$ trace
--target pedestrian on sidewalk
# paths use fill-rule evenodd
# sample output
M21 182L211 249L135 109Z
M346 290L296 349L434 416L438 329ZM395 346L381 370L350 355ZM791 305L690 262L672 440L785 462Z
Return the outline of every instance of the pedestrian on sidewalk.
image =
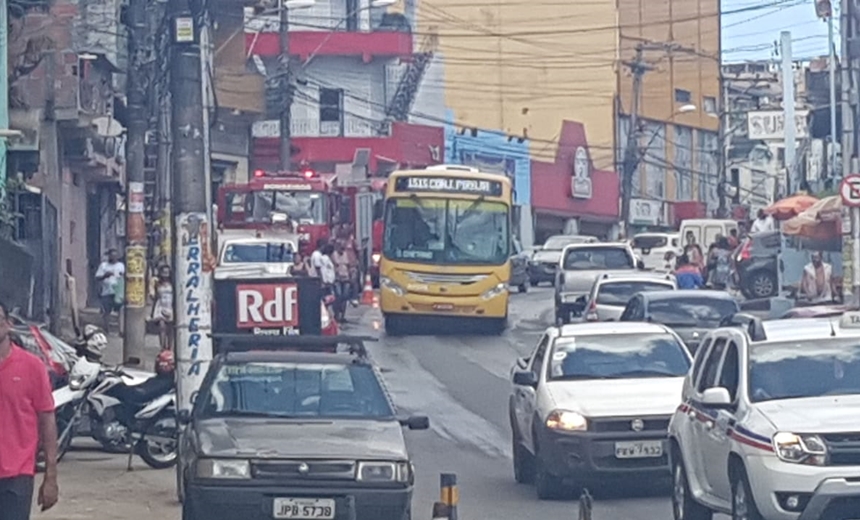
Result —
M159 332L159 341L162 350L173 350L174 299L173 296L173 285L171 268L167 265L160 265L158 273L158 277L153 304L152 314L151 319L158 324Z
M41 445L45 458L45 472L38 496L38 502L43 512L54 506L58 500L57 465L57 432L52 391L47 371L40 359L12 342L10 335L12 327L8 314L8 307L0 302L0 520L26 520L30 518L35 476L37 452Z
M102 315L103 315L105 333L109 333L110 329L109 325L110 317L114 312L119 313L122 307L122 285L125 272L125 265L120 259L117 250L111 248L108 252L107 259L100 264L96 273L96 279L101 282L100 298Z

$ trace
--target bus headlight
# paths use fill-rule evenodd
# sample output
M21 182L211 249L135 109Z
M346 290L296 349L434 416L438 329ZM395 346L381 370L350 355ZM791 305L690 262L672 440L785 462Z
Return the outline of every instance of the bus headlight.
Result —
M392 292L398 296L405 296L405 290L394 281L387 277L383 276L384 277L380 277L380 286Z
M498 296L508 291L507 284L501 283L496 286L482 294L481 297L485 300L489 300Z

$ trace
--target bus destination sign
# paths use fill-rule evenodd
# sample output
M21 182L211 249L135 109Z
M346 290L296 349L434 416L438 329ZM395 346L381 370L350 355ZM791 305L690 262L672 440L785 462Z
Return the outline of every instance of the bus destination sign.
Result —
M395 186L396 191L409 192L438 192L472 194L491 196L501 196L503 190L502 183L498 181L493 181L451 177L442 177L417 176L413 177L401 177L397 179Z

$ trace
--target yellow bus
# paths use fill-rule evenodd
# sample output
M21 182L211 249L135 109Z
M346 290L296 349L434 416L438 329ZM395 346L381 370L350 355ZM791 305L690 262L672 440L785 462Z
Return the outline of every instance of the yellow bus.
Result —
M508 304L508 283L510 276L512 189L509 179L502 175L483 173L473 168L451 165L440 165L421 170L398 171L391 174L386 187L382 252L380 263L380 306L385 318L385 330L392 335L407 333L413 320L424 318L451 320L474 320L474 324L487 326L492 332L501 333L507 326Z

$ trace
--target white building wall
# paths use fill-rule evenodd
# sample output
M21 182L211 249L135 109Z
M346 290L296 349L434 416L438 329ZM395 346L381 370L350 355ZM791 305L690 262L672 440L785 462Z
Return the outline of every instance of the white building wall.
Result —
M410 123L437 126L447 121L445 95L445 75L444 58L441 54L437 53L428 66L418 90L410 118Z
M297 137L339 136L350 137L369 137L377 135L376 130L379 124L384 120L387 90L386 85L386 66L391 64L394 60L375 60L370 63L364 63L360 58L346 57L326 57L319 57L310 63L307 68L301 71L292 108L292 133ZM320 122L320 90L329 88L343 90L343 106L342 129L338 125Z

